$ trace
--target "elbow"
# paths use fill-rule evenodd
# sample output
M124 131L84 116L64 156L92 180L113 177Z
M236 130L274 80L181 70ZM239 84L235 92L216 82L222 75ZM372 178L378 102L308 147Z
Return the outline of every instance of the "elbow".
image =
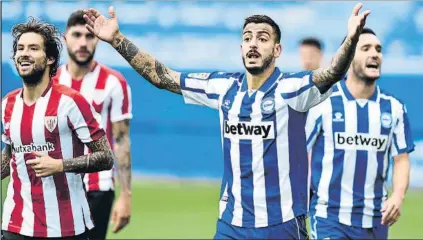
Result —
M113 168L114 160L114 156L111 152L110 155L106 160L105 166L105 170L111 170Z
M114 162L114 156L112 152L110 151L108 151L105 157L102 160L100 165L99 163L100 169L96 170L98 171L102 171L111 170L113 166Z

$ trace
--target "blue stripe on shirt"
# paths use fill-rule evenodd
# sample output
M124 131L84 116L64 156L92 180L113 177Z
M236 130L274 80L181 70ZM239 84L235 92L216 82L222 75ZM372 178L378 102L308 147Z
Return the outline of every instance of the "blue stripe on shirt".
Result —
M368 151L364 150L356 150L356 161L354 173L353 190L353 206L351 214L351 223L354 225L362 225L364 207L365 189L366 174L367 170L368 162ZM357 133L369 133L369 104L368 102L362 107L357 103L355 103L357 111Z
M345 155L345 151L338 149L334 149L333 162L333 170L330 182L328 205L336 208L328 208L328 217L335 219L339 222L339 212L341 192L341 185L343 172L343 168ZM339 96L331 97L332 113L331 117L332 119L332 131L333 137L335 140L335 132L345 132L345 114L344 105L343 100L341 95ZM333 119L338 119L334 116L337 112L341 113L341 117L343 117L344 121L333 121Z

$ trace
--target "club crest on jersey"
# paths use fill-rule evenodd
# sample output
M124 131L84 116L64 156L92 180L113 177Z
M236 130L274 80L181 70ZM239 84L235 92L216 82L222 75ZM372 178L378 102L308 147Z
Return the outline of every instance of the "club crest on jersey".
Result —
M391 114L390 114L386 112L385 112L381 114L381 123L384 128L390 128L392 125L392 118Z
M263 99L261 105L261 109L264 114L269 114L273 112L275 108L275 103L274 98L271 97Z
M57 125L57 120L58 122L57 116L46 116L44 120L45 124L45 127L51 132L53 132Z
M210 73L192 73L188 74L189 79L190 78L203 79L208 79L208 78L210 75Z

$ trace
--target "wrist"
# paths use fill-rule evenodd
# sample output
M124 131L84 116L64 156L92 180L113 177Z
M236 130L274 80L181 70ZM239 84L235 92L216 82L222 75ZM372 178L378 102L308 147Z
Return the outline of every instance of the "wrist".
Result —
M119 196L121 198L130 199L131 197L131 191L129 190L121 190Z
M64 169L63 160L58 160L60 161L57 161L58 166L57 167L57 172L62 173L60 172L64 172Z
M119 32L115 34L111 42L112 47L117 48L122 42L124 38L123 34L119 31L117 31Z
M400 200L403 201L405 197L405 194L397 192L393 192L391 196L392 197Z

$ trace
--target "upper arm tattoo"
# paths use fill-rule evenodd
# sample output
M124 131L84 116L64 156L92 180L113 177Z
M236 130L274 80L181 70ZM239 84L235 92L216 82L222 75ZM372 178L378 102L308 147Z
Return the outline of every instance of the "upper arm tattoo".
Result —
M337 82L342 79L347 72L353 59L358 39L354 39L346 38L334 57L333 57L329 67L327 68L320 68L313 71L313 80L316 86L319 90L322 93L326 92L331 86Z
M102 171L111 169L113 165L113 159L114 157L112 152L108 141L105 135L99 139L95 141L86 144L89 149L91 150L92 154L80 156L75 158L65 159L63 161L63 168L65 172L88 173Z
M8 144L6 144L2 152L1 159L1 178L2 180L8 176L10 175L10 161L12 157L12 155L11 146Z
M168 68L158 61L152 56L147 53L143 52L129 40L122 35L119 35L112 43L112 45L127 61L141 76L154 85L159 88L166 89L176 93L181 94L180 82L179 78L180 74L173 71Z

